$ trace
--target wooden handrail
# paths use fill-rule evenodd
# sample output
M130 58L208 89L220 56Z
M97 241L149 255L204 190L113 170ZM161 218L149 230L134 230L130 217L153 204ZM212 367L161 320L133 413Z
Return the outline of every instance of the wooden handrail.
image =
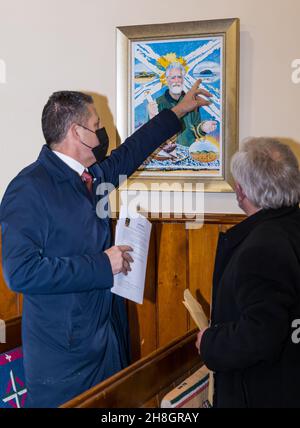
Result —
M247 217L243 214L233 214L211 213L204 213L204 224L219 224L221 225L226 224L234 225L239 223ZM145 216L153 223L179 223L194 222L195 220L193 218L194 214L181 214L181 218L177 218L175 214L171 213L164 214L168 217L166 219L163 213L149 213ZM116 221L119 215L117 212L116 218L112 221ZM143 214L142 210L140 214Z

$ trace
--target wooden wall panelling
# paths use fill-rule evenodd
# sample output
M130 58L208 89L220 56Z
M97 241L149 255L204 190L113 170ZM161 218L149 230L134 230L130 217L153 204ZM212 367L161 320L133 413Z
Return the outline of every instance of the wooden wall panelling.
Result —
M132 363L149 354L157 349L157 328L156 305L157 280L156 269L156 224L152 224L151 238L149 246L145 286L144 301L142 305L137 304L133 302L128 301L128 317L131 336L132 338L131 343Z
M18 315L20 316L22 315L23 305L23 295L21 294L17 294L17 299Z
M219 235L219 225L215 224L206 224L201 228L188 230L189 254L188 273L189 271L189 287L192 294L201 303L206 314L209 318L210 313L210 309L212 286L212 280L215 254ZM191 318L189 328L195 328L196 326Z
M234 226L235 225L229 224L221 224L220 227L220 232L226 233L224 232L226 232Z
M185 308L182 303L184 290L187 286L187 248L185 224L175 224L159 223L157 226L157 277L158 284L157 291L157 311L158 333L158 346L160 347L165 345L175 338L181 336L186 333L188 324L188 316Z
M0 343L0 354L6 352L15 348L19 346L21 346L21 317L16 317L6 320L6 343Z
M203 228L198 230L185 230L185 219L152 219L153 228L148 261L144 305L137 305L128 301L129 322L132 340L132 351L133 361L143 357L177 337L183 334L195 325L189 320L187 312L182 303L182 297L184 289L189 287L191 291L202 303L208 314L209 308L211 282L217 236L219 230L224 232L244 219L246 216L238 215L207 214L205 218L205 224ZM22 314L22 296L10 291L3 280L2 263L1 233L0 236L0 318L5 320Z
M5 282L3 274L2 261L2 239L1 228L0 231L0 319L8 319L15 316L19 315L18 297L17 294L9 290Z

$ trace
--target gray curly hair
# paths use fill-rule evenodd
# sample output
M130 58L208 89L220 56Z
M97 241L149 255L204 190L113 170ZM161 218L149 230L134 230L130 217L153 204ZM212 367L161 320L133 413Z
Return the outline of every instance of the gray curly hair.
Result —
M239 183L248 199L258 208L267 209L276 209L282 207L287 207L295 205L300 202L300 178L299 165L297 159L291 149L286 145L272 138L250 138L244 142L241 148L233 157L231 161L231 171L235 181Z
M185 76L186 72L185 67L179 62L173 62L169 64L169 65L166 69L166 77L168 77L171 70L173 69L177 69L181 70L183 76Z

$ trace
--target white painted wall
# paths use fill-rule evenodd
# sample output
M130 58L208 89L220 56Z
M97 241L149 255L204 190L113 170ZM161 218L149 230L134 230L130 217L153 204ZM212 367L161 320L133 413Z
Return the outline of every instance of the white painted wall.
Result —
M10 180L26 165L35 160L43 143L40 123L41 111L49 95L55 90L70 89L89 91L98 94L97 102L114 147L114 127L116 103L115 26L239 17L241 21L241 74L240 97L240 139L250 135L269 135L282 137L288 140L300 140L300 85L292 82L292 61L300 57L300 0L185 0L154 0L148 1L125 0L0 0L0 59L6 62L6 84L0 83L0 199ZM205 196L205 212L238 212L233 194L211 194Z

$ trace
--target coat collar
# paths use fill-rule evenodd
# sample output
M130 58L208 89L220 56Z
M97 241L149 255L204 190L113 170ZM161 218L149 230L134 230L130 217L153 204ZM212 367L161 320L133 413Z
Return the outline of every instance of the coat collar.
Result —
M232 248L238 245L241 241L245 239L248 234L257 226L263 222L286 216L294 212L299 211L299 205L288 207L284 207L277 209L265 209L261 210L255 214L247 218L243 221L235 226L225 233L222 233L222 237L226 242L226 248Z
M38 157L38 160L58 182L61 182L71 180L75 180L79 177L78 173L71 168L56 155L52 151L47 145L44 145Z

